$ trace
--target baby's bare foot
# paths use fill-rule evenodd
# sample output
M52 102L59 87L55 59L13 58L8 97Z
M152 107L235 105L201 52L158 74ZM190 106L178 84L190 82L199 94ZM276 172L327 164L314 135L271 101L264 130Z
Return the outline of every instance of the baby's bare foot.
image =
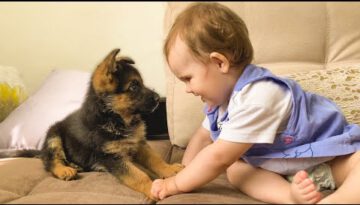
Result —
M303 170L296 173L291 184L291 195L293 199L296 203L303 204L312 204L316 203L321 200L322 196L322 194L318 191L316 186L310 178L308 178L308 174L304 171Z

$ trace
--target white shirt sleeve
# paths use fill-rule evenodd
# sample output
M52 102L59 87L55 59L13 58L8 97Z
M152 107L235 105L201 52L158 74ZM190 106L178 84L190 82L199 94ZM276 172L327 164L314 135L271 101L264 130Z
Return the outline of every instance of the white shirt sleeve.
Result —
M210 127L209 120L207 116L206 115L202 123L202 126L209 131L210 131Z
M291 114L292 100L291 92L285 87L276 83L272 82L272 80L263 80L247 85L240 91L234 94L230 100L228 106L228 116L229 120L223 123L221 132L218 139L234 142L249 143L273 143L274 139L277 134L285 129L290 115Z

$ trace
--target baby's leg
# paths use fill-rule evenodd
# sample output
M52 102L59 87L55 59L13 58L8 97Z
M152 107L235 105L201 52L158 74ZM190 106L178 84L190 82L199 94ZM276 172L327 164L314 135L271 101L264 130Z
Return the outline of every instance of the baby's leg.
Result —
M357 151L356 153L349 155L337 157L330 163L331 169L332 167L332 172L336 185L339 188L335 192L329 195L318 203L334 204L338 203L351 204L356 204L360 203L360 193L359 189L360 179L360 151Z
M291 195L293 199L296 203L303 204L312 204L316 203L320 201L322 197L322 194L318 191L316 186L310 178L308 178L308 174L304 171L300 171L295 174L295 175L291 184Z
M291 189L291 184L279 174L263 169L254 167L248 164L241 160L239 160L230 166L227 170L227 175L230 183L244 193L256 199L264 202L276 204L293 203L297 203L292 194Z

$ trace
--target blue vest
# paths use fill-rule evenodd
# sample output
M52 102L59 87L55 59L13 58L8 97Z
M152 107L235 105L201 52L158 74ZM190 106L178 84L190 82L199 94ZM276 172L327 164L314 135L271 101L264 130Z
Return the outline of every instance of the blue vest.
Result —
M305 92L296 82L290 79L281 78L274 75L266 69L251 64L246 66L242 74L234 87L233 94L241 90L246 85L253 82L267 79L287 88L292 93L292 111L286 129L276 137L272 144L266 143L262 143L254 144L241 158L254 166L258 166L266 160L273 158L299 158L336 156L349 154L355 152L360 149L360 126L355 124L349 124L340 110L335 103L324 97L309 92ZM217 126L217 122L219 107L209 110L205 106L205 111L210 123L211 138L215 141L218 137L221 131ZM229 120L227 110L220 121L223 122Z

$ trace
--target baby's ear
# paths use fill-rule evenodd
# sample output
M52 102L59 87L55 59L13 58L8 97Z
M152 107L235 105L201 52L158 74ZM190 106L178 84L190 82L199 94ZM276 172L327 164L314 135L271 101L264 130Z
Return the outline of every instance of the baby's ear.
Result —
M213 52L211 53L210 54L210 62L214 63L219 70L219 71L223 73L227 73L228 72L230 67L230 63L226 56L218 52Z

